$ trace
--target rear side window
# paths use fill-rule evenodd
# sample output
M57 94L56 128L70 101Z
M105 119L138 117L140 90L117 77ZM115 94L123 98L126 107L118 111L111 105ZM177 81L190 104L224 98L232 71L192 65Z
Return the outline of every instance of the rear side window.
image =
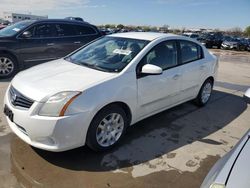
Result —
M56 32L57 32L57 36L61 37L66 36L74 36L78 34L76 32L73 25L69 24L55 24Z
M181 63L183 64L193 61L198 60L203 58L203 55L201 47L197 44L193 42L189 41L183 41L185 40L181 41L180 42L181 58Z
M96 34L96 32L92 27L81 25L75 25L75 30L76 28L77 35L85 35Z

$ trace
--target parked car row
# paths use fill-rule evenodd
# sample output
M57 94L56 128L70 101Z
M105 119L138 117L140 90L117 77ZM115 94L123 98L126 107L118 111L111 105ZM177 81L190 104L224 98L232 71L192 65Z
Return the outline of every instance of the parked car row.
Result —
M60 58L65 56L73 51L90 42L102 36L100 32L97 27L86 22L67 19L49 19L45 20L33 21L30 20L18 22L18 23L8 26L0 31L0 78L6 78L11 77L17 73L18 71L36 64Z
M219 32L215 33L217 32L213 33L204 33L200 35L196 33L184 33L183 36L185 36L196 39L199 41L208 48L212 48L215 47L219 49L224 49L224 50L228 49L233 50L239 50L250 51L250 39L246 38L235 37L229 36L225 36L221 33Z

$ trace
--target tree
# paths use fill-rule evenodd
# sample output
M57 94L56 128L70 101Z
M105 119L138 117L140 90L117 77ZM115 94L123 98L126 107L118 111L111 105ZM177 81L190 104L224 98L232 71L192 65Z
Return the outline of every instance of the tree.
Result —
M241 36L243 33L241 28L239 27L233 27L235 28L231 28L229 31L230 34L231 32L231 35L237 36Z
M106 24L105 27L106 28L110 28L111 27L110 24Z
M118 23L117 28L122 29L124 29L124 25L120 24L119 25Z
M245 28L244 33L247 37L250 37L250 26L249 26Z

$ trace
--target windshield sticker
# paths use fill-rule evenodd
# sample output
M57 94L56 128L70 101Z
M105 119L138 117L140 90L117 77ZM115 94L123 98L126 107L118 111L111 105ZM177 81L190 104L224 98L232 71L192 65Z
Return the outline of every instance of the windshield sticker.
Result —
M115 49L113 52L113 53L118 54L127 55L131 55L129 54L133 51L128 50L116 49Z
M18 28L13 28L12 30L17 32L21 30Z

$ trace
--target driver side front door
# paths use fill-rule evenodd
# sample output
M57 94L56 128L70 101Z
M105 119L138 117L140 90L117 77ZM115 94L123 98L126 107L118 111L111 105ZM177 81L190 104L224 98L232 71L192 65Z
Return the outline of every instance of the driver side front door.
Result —
M160 75L139 75L137 80L138 100L138 105L139 111L138 118L142 118L156 113L168 108L169 108L175 104L177 104L180 100L179 92L181 88L181 71L178 65L177 56L177 46L175 41L164 41L153 48L142 60L139 64L139 72L142 66L146 64L152 64L160 67L163 69L163 73Z

